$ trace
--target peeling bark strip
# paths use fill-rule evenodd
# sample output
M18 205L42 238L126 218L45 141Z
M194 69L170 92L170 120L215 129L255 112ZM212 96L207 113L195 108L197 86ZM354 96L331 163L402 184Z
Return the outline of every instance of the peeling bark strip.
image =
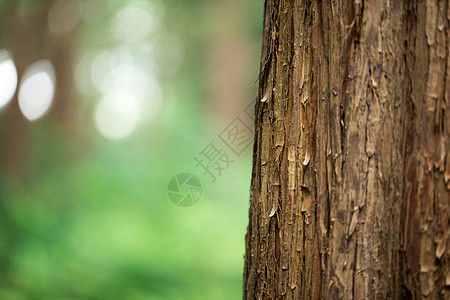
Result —
M363 0L266 0L260 81L255 113L255 137L252 180L244 275L244 299L450 299L450 74L450 30L450 0L399 1Z

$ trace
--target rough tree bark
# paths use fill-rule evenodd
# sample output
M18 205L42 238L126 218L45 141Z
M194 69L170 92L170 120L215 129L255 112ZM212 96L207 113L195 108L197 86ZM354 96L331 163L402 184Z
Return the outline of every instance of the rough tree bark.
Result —
M244 299L450 299L450 240L449 236L450 172L450 41L449 33L450 0L401 1L361 0L266 0L261 67L258 96L255 107L255 139L248 229L247 233L244 278Z

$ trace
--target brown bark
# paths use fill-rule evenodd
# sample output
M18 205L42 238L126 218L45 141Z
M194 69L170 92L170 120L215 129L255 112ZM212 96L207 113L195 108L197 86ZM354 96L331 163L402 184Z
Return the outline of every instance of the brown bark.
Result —
M404 1L336 0L332 1L266 0L263 45L259 89L255 109L255 137L252 180L244 275L244 299L450 299L450 244L449 233L450 175L450 89L449 33L450 5L448 0Z

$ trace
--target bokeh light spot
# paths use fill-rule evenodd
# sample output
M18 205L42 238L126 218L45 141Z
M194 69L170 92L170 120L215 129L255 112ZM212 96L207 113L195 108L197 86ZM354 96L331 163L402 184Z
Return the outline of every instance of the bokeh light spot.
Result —
M155 3L147 2L140 2L126 7L120 10L115 16L111 28L113 36L117 39L126 42L134 42L143 40L158 27L159 23L160 23L159 14L161 10Z
M126 91L119 91L106 95L99 103L95 111L94 121L99 132L105 137L111 140L116 140L124 138L130 135L136 127L140 118L140 111L139 102L134 95Z
M146 83L145 88L141 93L139 98L141 101L141 105L142 113L141 111L142 119L144 122L153 120L157 115L160 111L163 103L163 92L161 87L157 80L152 78L149 78Z
M8 51L2 50L0 53L0 110L9 103L14 95L17 87L17 71L13 61Z
M20 109L24 116L31 121L35 121L43 117L47 113L51 106L54 97L55 89L55 75L52 63L48 60L42 60L33 64L26 70L20 87L18 100Z

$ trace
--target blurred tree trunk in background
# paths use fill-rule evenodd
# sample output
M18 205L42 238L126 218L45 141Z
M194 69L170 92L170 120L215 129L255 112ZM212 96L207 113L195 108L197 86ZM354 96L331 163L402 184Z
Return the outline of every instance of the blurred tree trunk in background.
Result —
M76 130L76 118L77 114L76 103L76 91L74 74L75 64L75 52L73 31L71 32L59 37L53 38L51 45L52 47L50 57L54 65L57 81L54 106L51 113L53 116L53 120L63 127L65 131L70 133L72 138Z
M76 23L72 24L73 20L77 18L77 5L71 5L66 8L57 6L56 10L59 9L58 15L65 16L67 22L63 18L57 26L66 30L49 30L47 25L47 33L44 57L50 59L54 67L56 80L54 101L49 116L48 121L57 126L53 126L55 137L58 141L58 150L52 154L57 155L61 161L65 163L73 159L76 154L76 150L75 143L78 137L77 114L77 93L75 83L75 70L76 48L75 42L76 30ZM49 13L52 6L48 5L46 12L47 23L49 19ZM51 1L50 4L54 4L57 1Z
M77 116L76 99L77 94L75 84L75 68L76 50L75 43L76 27L79 18L79 14L77 2L69 3L64 3L66 6L58 5L57 1L52 0L45 4L45 17L47 24L47 29L45 32L45 43L42 57L50 59L54 67L56 80L56 86L55 97L52 108L50 112L51 120L60 126L66 138L72 138L76 130L76 120ZM52 26L57 28L49 28L50 10L53 9L53 15ZM56 8L51 6L56 4Z
M18 101L19 85L15 94L9 105L1 113L1 165L3 174L17 178L24 178L27 170L28 161L30 157L28 135L29 124L19 109ZM33 53L35 51L31 37L34 30L38 30L39 26L26 22L19 17L20 1L14 1L7 2L4 14L4 19L2 28L6 43L6 47L10 51L16 67L18 75L18 86L22 78L23 73L28 65L33 62Z
M40 1L29 3L12 0L7 3L3 28L7 47L11 52L17 69L19 84L26 68L36 61L43 59L49 59L52 63L55 70L56 90L48 121L54 122L58 125L57 129L62 131L58 138L68 140L74 137L76 118L76 95L74 75L75 50L74 45L74 35L73 31L57 35L50 34L48 21L50 8L55 1ZM2 154L1 163L4 175L21 180L25 179L33 160L34 151L33 146L28 136L30 129L33 125L21 114L18 104L19 85L16 93L10 104L5 108L0 117L2 126L1 133Z
M449 29L450 9L449 0L369 1L300 1L266 0L260 81L255 113L255 139L249 221L247 234L244 279L244 299L251 299L450 299L450 241L449 237L450 187L450 88Z
M249 82L254 81L254 73L249 66L251 61L250 41L249 32L245 30L249 26L244 26L244 22L248 16L245 15L247 2L239 0L230 0L226 1L216 0L209 3L210 7L208 15L214 28L210 37L210 44L207 57L208 91L208 100L211 100L213 112L221 116L226 120L233 118L237 115L250 97L250 86ZM224 12L230 12L225 15Z

